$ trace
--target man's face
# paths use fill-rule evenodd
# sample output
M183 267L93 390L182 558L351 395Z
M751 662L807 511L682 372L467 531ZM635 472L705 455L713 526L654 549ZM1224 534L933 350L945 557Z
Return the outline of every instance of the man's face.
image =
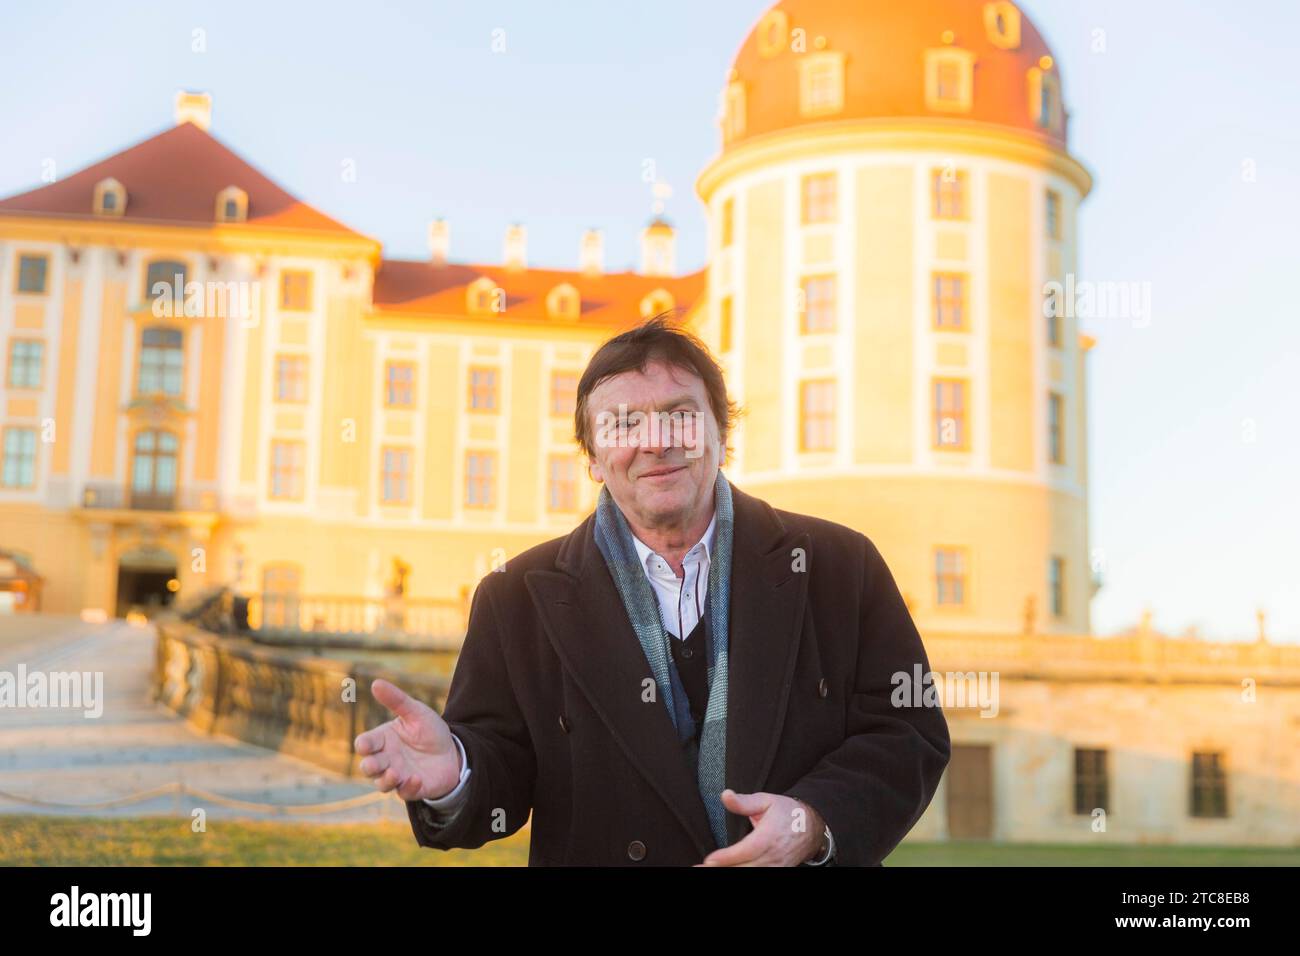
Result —
M591 460L592 477L606 483L615 502L632 523L648 528L686 528L709 507L721 456L718 424L710 406L703 380L693 372L656 360L649 362L644 371L631 370L603 380L588 395L589 424L594 454Z

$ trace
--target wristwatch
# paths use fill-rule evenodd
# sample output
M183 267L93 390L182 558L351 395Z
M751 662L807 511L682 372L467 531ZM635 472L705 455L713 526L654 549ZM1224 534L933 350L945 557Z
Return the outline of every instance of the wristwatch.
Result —
M813 866L819 866L824 865L830 861L833 857L835 852L835 846L833 837L828 824L824 827L825 845L826 849L820 854L820 858L806 861L804 865Z

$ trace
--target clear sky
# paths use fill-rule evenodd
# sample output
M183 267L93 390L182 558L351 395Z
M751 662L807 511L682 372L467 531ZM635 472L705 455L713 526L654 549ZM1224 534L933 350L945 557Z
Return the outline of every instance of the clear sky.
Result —
M498 262L507 223L525 223L531 265L574 267L582 229L603 228L609 270L634 266L639 232L652 211L645 161L674 191L666 212L679 228L678 259L683 272L703 265L705 232L693 179L718 148L718 92L735 49L766 7L764 0L495 2L17 4L6 11L0 47L6 82L0 85L0 195L36 186L47 159L62 176L171 125L172 97L182 87L214 94L213 133L306 202L384 242L387 256L425 257L427 221L439 215L451 220L453 260ZM1100 340L1090 357L1091 535L1106 583L1093 602L1094 629L1103 634L1129 626L1150 606L1156 628L1176 633L1191 625L1212 638L1252 638L1257 607L1267 608L1271 636L1300 641L1300 427L1300 298L1290 291L1300 273L1300 70L1296 69L1300 6L1287 0L1200 3L1192 0L1026 0L1022 5L1052 45L1062 70L1074 152L1097 177L1080 222L1082 278L1151 283L1151 320L1094 319L1083 325ZM341 175L350 160L356 181Z

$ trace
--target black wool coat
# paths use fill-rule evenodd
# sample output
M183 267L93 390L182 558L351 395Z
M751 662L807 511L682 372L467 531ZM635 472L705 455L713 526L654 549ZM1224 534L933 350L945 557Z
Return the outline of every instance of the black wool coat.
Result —
M571 533L527 550L481 580L472 599L467 633L451 682L443 717L463 743L472 772L466 784L467 803L449 825L438 828L423 801L406 803L418 844L439 849L474 848L517 831L532 814L529 865L694 865L716 848L701 798L662 700L645 702L643 688L653 675L593 535L594 512ZM737 792L768 791L802 799L822 815L836 839L836 865L877 865L899 843L930 803L951 752L947 723L939 706L893 706L894 674L930 671L926 652L890 570L868 537L836 522L776 509L733 485L734 537L730 603L726 783ZM727 814L732 844L752 829L748 818Z

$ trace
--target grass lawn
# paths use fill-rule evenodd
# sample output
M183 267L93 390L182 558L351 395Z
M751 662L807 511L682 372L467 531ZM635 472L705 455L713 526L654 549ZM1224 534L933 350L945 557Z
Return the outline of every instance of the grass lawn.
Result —
M524 831L475 851L437 851L418 847L406 823L319 825L270 822L209 821L207 833L191 833L188 818L157 817L116 819L5 815L0 816L0 865L102 866L107 865L219 866L372 865L425 866L525 866L528 858L528 832ZM886 861L886 866L1300 866L1300 849L1029 845L915 843L901 846Z

